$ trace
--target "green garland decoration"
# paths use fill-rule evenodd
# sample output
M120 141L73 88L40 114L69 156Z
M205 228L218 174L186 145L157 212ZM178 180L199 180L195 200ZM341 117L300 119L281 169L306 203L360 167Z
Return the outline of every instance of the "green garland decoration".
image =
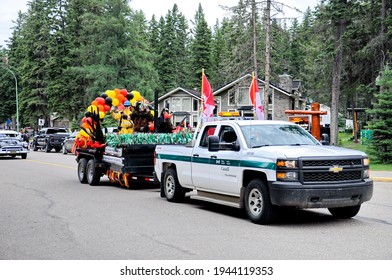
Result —
M108 133L106 136L106 144L111 147L116 148L130 144L132 145L135 144L185 144L193 139L193 132L179 132L177 133L144 133L122 134L118 134Z

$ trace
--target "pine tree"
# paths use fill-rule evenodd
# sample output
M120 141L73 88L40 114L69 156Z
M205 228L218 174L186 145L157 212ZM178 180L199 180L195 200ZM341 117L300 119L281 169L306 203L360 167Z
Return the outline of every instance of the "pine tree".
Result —
M387 66L380 77L378 84L380 87L380 92L374 95L378 100L374 105L373 109L367 111L368 113L373 115L372 121L370 122L369 129L371 129L373 135L373 139L370 146L372 150L370 154L374 155L377 160L381 163L392 163L392 130L390 129L392 126L392 70L390 66Z
M49 120L50 112L48 103L49 97L47 73L51 70L49 68L50 54L49 49L52 44L51 35L51 21L50 17L55 1L49 0L35 0L30 3L28 12L21 33L23 40L19 41L18 50L21 54L18 58L18 72L21 73L20 85L21 85L19 108L22 113L21 118L21 123L30 126L35 126L39 118L44 118L46 126L50 124Z
M192 55L191 60L191 71L190 82L192 83L192 87L200 88L202 71L203 67L205 69L205 73L208 77L210 71L211 63L211 50L212 32L205 18L204 12L201 5L200 3L195 16L195 20L194 35L191 45L191 51Z

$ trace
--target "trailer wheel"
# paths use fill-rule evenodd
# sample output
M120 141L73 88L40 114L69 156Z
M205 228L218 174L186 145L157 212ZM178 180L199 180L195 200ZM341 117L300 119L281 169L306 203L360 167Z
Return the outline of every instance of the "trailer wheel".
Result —
M354 217L359 211L361 206L359 205L355 205L357 206L340 207L336 208L328 208L329 212L335 217L341 219L348 219Z
M245 191L245 195L244 199L245 209L248 216L253 223L262 224L266 224L270 223L274 219L275 215L274 207L270 201L268 189L263 181L259 179L255 179L250 181Z
M77 169L79 181L84 184L87 183L86 168L87 163L87 159L85 158L80 158L78 162L78 169Z
M99 183L101 175L99 170L95 167L95 161L94 159L90 159L87 163L86 169L86 173L87 181L91 186L97 185Z
M174 168L171 168L166 171L163 183L164 193L167 200L171 202L178 202L182 201L185 195L185 193L179 183L176 171Z

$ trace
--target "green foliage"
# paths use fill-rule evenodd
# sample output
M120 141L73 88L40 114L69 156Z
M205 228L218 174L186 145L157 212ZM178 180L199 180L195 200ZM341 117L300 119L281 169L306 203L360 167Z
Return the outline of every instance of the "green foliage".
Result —
M379 80L378 84L380 87L380 93L375 94L377 101L374 105L373 109L367 111L373 116L371 123L370 121L369 129L371 129L373 134L373 139L371 143L371 147L379 162L386 163L392 163L392 129L391 131L392 123L392 70L388 65L383 72Z
M200 3L197 13L196 11L195 20L194 37L191 44L191 58L190 63L193 71L189 77L192 87L200 88L202 71L203 67L205 69L205 73L208 77L211 65L211 54L212 32L205 19L204 12Z
M122 134L113 134L109 133L106 137L106 141L107 145L116 148L120 147L124 145L132 144L185 144L193 139L193 133L187 132L180 132L178 133L172 133L168 134L164 133L144 133Z
M198 7L191 25L176 5L158 20L154 17L148 22L142 11L133 11L128 0L31 0L27 13L19 13L8 48L0 51L1 58L8 54L10 67L18 79L20 121L22 125L36 127L38 118L45 118L48 124L51 113L56 113L73 121L73 126L77 125L91 101L107 89L120 88L140 91L145 98L151 101L156 90L160 96L179 86L200 89L201 73L203 67L212 86L215 90L255 70L262 79L265 66L265 26L263 6L260 1L240 0L236 6L222 12L229 15L211 28L207 24L202 6ZM302 80L302 90L311 99L327 105L331 104L333 58L336 53L335 36L338 21L343 20L346 26L342 39L344 46L341 75L340 113L345 116L347 106L370 108L374 94L378 92L375 81L381 70L390 60L390 51L392 47L391 6L387 5L383 17L381 1L361 0L350 1L326 0L321 2L314 11L307 9L302 20L286 25L279 20L279 15L272 17L271 34L271 81L275 81L285 68L289 68L289 74ZM15 116L15 84L11 75L5 71L0 71L0 122ZM253 66L253 16L251 12L251 4L257 5L255 18L257 69Z

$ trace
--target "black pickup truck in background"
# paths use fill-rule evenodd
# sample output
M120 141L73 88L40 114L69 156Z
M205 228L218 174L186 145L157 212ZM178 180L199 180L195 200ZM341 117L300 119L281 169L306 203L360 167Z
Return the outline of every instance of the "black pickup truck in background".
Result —
M36 151L39 149L44 149L46 153L47 152L50 152L53 148L57 152L61 151L61 146L64 140L69 134L66 128L50 127L45 127L47 128L42 128L39 132L34 138L33 143L33 150Z

